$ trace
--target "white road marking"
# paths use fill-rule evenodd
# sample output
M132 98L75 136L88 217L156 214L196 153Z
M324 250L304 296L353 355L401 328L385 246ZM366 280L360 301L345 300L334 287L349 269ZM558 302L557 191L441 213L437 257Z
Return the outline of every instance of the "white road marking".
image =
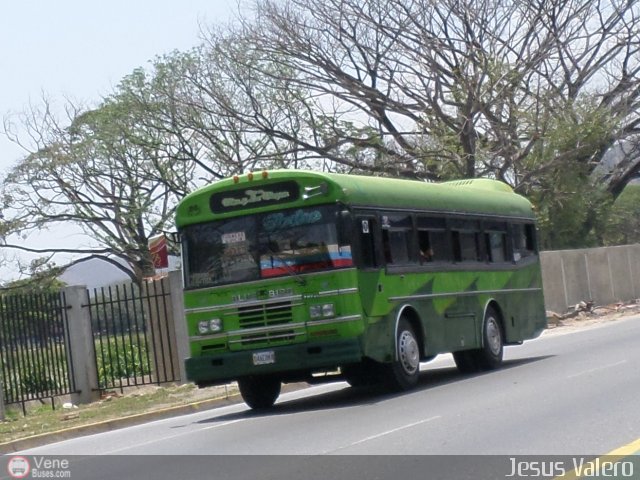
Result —
M606 365L601 366L584 371L574 374L570 375L565 378L569 379L574 378L592 373L616 367L624 364L628 362L627 360L623 360L612 364Z
M149 445L156 443L165 441L187 435L191 435L200 431L209 430L217 428L221 428L229 425L241 422L247 420L243 418L217 424L199 429L195 431L191 430L169 436L162 436L149 441L133 444L128 444L125 448L121 448L104 452L100 452L101 455L106 455L129 450L138 447Z
M327 452L323 452L324 455L330 453L364 443L378 438L398 432L407 429L441 418L442 416L438 415L402 426L389 430L373 435L369 436L357 441L353 442L349 444L332 450Z

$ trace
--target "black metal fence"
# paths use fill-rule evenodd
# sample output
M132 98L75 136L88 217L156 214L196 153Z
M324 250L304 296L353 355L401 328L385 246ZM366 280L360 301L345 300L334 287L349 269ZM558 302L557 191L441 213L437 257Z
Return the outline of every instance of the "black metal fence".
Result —
M170 307L170 294L167 281L165 279L146 283L141 286L134 284L121 285L95 289L88 292L89 301L88 305L94 339L99 388L103 390L118 388L122 391L126 387L178 381L180 376L177 361L177 351Z
M60 293L42 293L38 294L0 296L0 380L3 386L5 404L22 404L22 409L26 413L25 403L29 401L50 399L54 407L54 397L74 393L75 389L71 353L69 349L68 320L64 294Z

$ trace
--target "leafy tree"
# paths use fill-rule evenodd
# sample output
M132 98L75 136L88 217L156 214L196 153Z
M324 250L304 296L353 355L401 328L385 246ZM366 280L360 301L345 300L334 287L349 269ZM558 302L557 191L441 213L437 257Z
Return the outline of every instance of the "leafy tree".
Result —
M604 185L596 182L592 167L583 157L592 154L608 137L611 128L611 119L590 100L577 102L564 112L558 113L548 121L548 132L544 139L536 143L535 147L529 154L524 165L520 188L537 205L541 247L549 249L578 248L593 247L601 244L605 220L613 198ZM557 160L562 154L562 161Z
M154 273L153 264L148 247L148 238L170 228L173 208L177 200L175 184L180 172L154 139L158 132L146 129L138 124L135 106L122 97L113 97L105 100L101 106L94 110L73 109L69 127L62 127L49 108L32 112L32 116L24 121L35 141L35 149L9 172L4 185L4 213L11 216L11 232L26 234L32 231L72 223L80 226L99 246L94 249L51 249L52 252L98 253L120 257L130 265L132 279L139 280ZM169 182L158 181L159 172L167 172L171 177ZM186 166L183 178L188 182L190 166Z
M29 278L9 282L3 286L0 292L6 294L12 295L16 294L25 295L41 293L56 294L66 285L57 278L62 272L61 268L50 262L48 257L41 257L31 262L28 271Z
M612 206L608 219L604 236L604 245L620 245L636 243L640 243L640 185L636 182L628 185Z
M250 170L279 167L310 168L437 180L482 176L499 178L533 199L540 213L545 247L588 246L602 241L602 219L608 206L640 169L639 149L631 149L609 170L601 169L605 154L621 144L640 145L640 45L637 40L640 26L640 5L622 0L553 0L542 2L494 0L253 0L251 12L228 28L211 28L199 49L157 58L148 69L137 69L95 110L68 105L68 125L61 125L47 107L24 116L34 148L5 180L2 233L28 232L64 222L76 223L95 239L99 252L127 259L137 280L152 271L146 239L168 227L176 200L201 183Z

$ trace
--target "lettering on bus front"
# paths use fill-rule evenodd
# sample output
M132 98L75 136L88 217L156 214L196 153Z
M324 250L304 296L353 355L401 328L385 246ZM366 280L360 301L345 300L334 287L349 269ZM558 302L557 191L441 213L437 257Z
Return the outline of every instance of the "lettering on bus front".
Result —
M212 194L209 201L211 211L215 213L225 213L239 210L250 207L258 207L274 205L286 203L297 200L300 196L298 183L292 181L285 181L267 185L263 185L258 188L254 186L227 192L217 192Z

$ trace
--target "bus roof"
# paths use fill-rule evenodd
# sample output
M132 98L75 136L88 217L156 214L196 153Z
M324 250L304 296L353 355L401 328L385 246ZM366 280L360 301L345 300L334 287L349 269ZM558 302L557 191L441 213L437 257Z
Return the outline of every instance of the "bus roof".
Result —
M326 173L296 170L277 170L233 177L218 181L195 191L184 198L177 207L176 220L178 227L210 220L232 217L244 214L279 209L308 206L334 202L341 202L354 207L373 207L383 209L408 209L418 211L447 212L532 219L534 215L531 203L523 197L513 192L510 186L502 182L484 178L437 183L430 183L421 181L368 176ZM257 201L244 208L235 208L227 212L212 212L211 196L240 194L249 190L259 191L260 187L283 185L287 181L295 181L300 192L293 201L280 201L261 207Z

